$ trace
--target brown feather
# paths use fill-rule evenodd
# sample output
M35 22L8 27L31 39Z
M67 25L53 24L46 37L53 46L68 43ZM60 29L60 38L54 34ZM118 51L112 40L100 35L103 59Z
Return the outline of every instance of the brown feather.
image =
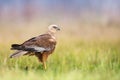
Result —
M21 54L19 51L27 51L28 52L22 55L31 55L29 56L34 55L38 58L39 61L43 63L45 70L46 68L46 63L44 62L46 62L49 55L52 54L55 49L56 44L56 40L54 36L55 32L59 29L57 26L55 27L52 25L51 25L48 32L45 34L40 35L36 37L34 37L26 41L22 44L18 45L20 44L13 44L12 47L13 50L18 50L18 51L17 53L12 54L15 55L19 53L18 52L19 52L20 54L21 56L22 52Z

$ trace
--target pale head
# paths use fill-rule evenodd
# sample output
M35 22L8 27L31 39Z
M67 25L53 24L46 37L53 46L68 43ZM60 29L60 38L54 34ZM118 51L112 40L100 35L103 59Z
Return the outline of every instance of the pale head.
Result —
M48 27L50 32L55 33L58 31L60 31L60 27L56 25L51 25Z

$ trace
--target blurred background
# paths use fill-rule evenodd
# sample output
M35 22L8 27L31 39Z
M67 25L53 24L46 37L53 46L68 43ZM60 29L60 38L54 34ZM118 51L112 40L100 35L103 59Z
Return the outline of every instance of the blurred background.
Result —
M118 40L120 37L120 0L0 0L0 42L5 41L10 41L15 39L16 38L21 40L22 39L24 40L29 38L29 37L38 35L46 31L48 25L52 24L56 24L60 26L61 26L62 30L59 34L62 36L66 37L67 36L71 36L76 37L87 40L93 39L97 39L104 40L104 39L111 40Z
M37 80L93 80L120 80L120 0L0 0L0 80ZM47 62L47 70L42 70L42 64L39 64L36 57L31 57L25 56L18 59L9 59L10 54L14 53L14 51L10 50L11 44L16 44L14 43L20 44L29 39L44 33L48 30L48 25L55 24L61 27L61 31L57 33L57 37L58 43L56 47L55 52L50 57Z

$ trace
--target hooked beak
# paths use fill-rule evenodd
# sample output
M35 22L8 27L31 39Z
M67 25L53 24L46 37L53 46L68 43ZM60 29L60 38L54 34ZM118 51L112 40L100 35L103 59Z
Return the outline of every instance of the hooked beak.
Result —
M60 28L57 28L57 31L60 31Z
M59 31L62 30L60 28L62 27L58 27L56 28L58 32Z

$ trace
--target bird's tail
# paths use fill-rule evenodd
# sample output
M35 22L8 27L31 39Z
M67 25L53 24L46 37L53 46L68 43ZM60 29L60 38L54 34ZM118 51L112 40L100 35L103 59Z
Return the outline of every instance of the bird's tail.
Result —
M20 50L21 49L21 45L17 44L12 44L11 47L12 50Z
M19 50L17 51L9 56L11 57L9 58L13 58L18 57L24 55L28 53L27 51L23 51Z

